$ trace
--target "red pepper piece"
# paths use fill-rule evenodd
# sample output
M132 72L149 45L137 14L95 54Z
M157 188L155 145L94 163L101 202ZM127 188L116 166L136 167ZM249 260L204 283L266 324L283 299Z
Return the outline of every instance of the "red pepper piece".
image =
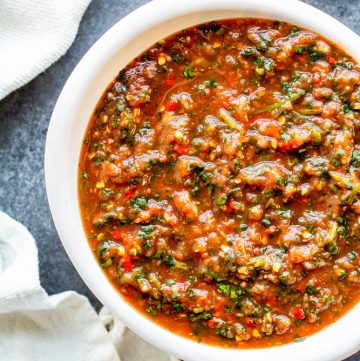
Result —
M233 198L230 196L227 200L225 213L228 214L232 213L236 208L234 202Z
M250 124L251 123L252 124L257 120L263 117L260 115L258 115L248 120Z
M302 308L298 308L294 310L294 314L295 318L300 319L298 320L302 320L306 317L305 314L304 310Z
M167 311L171 311L173 309L172 305L168 304L164 305L162 305L162 311L166 312Z
M299 61L303 63L306 61L306 55L300 55L299 57Z
M278 306L279 304L278 300L276 296L272 296L268 298L268 302L271 306L275 307L273 306Z
M133 266L131 258L130 257L128 258L124 261L122 265L124 269L124 270L128 272L132 270Z
M175 85L175 80L173 79L166 79L165 81L165 85L166 85L170 87L171 87Z
M189 147L185 145L181 145L177 144L174 147L174 151L179 154L182 155L187 154L189 150Z
M329 57L328 61L331 66L332 64L332 66L336 64L336 59L332 57Z
M136 193L137 186L133 185L135 186L131 186L125 193L126 198L129 199L133 198L135 195L135 191Z
M285 143L279 145L279 150L284 153L285 152L290 151L296 148L297 145L296 140L292 139Z
M305 292L306 286L306 282L302 282L298 285L297 290L301 292Z
M175 111L177 109L178 105L179 104L175 101L170 100L170 101L167 102L165 106L165 110L169 112L170 111Z
M114 240L118 241L122 240L123 236L123 232L121 230L117 229L111 232L111 236L112 236Z

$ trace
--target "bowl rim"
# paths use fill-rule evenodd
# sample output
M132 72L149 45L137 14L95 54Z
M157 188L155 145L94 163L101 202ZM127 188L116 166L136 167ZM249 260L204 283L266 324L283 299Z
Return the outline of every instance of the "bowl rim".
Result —
M147 341L165 351L189 361L201 360L216 361L225 358L230 361L237 360L241 357L248 361L273 360L286 360L290 354L293 361L340 360L360 350L360 332L356 331L354 319L360 318L360 303L332 325L309 337L301 344L294 343L269 348L247 349L228 349L197 343L177 335L157 325L135 309L119 296L98 265L89 247L81 222L77 189L78 164L81 146L87 124L91 114L104 90L116 74L114 69L121 69L135 57L158 40L184 28L206 21L228 18L255 17L286 21L319 33L337 43L356 59L360 60L359 36L337 20L317 9L298 0L211 0L182 0L181 6L176 2L165 0L153 0L134 11L119 21L97 40L80 61L68 79L59 97L50 120L45 147L45 181L49 205L56 228L66 252L83 280L98 299L132 330Z

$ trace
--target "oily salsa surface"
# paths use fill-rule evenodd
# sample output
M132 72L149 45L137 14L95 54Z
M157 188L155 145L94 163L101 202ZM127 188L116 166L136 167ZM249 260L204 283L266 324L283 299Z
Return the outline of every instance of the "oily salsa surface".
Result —
M82 217L91 247L112 284L130 304L167 329L197 341L228 347L265 347L298 341L335 321L360 299L360 138L360 71L355 61L335 45L315 33L281 22L257 19L242 19L208 23L181 32L159 42L129 64L109 86L99 103L86 132L79 168L79 189Z

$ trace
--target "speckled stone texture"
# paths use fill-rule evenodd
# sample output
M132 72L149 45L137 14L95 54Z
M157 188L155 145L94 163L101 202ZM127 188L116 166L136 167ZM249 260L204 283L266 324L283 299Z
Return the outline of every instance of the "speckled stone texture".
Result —
M75 290L89 297L93 305L98 309L101 305L83 283L66 255L56 232L49 210L45 191L43 159L47 127L54 106L58 96L67 78L80 59L96 40L111 26L134 9L147 2L147 0L94 0L90 5L81 22L78 34L73 45L61 59L30 83L11 94L0 102L0 209L24 224L31 232L35 238L39 249L40 269L41 284L51 294L71 289ZM305 2L319 8L340 20L360 35L360 0L305 0ZM347 361L360 361L360 353L352 357Z

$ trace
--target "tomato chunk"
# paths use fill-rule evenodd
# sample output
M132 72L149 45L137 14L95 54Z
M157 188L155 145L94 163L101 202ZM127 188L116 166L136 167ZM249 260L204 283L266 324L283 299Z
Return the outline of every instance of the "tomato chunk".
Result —
M178 107L178 102L170 100L170 101L167 102L165 106L165 110L169 112L171 111L175 111Z
M122 231L118 229L115 230L111 232L111 236L112 236L114 240L118 241L122 240L123 236L124 235Z
M301 320L305 319L306 316L304 310L302 308L298 308L294 310L294 314L295 318L299 319L297 320Z

